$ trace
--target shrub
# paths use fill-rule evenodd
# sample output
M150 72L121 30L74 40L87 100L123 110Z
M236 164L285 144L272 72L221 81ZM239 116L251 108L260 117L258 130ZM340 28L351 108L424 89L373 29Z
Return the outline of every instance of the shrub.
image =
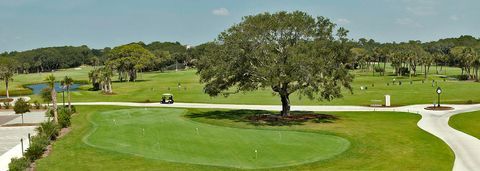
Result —
M74 113L76 113L76 109L74 105L72 105L71 108L70 115ZM68 109L68 106L67 107Z
M61 128L65 128L69 126L70 126L71 122L70 121L71 116L71 112L69 112L68 108L62 108L62 109L58 111L58 123Z
M379 73L383 73L385 71L383 67L375 66L374 69L375 72Z
M468 104L472 104L475 103L471 100L469 100L465 103Z
M406 75L410 73L409 69L406 67L400 67L398 71L400 74L401 75Z
M71 110L72 108L71 112L68 107L69 106L62 107L64 106L59 106L57 110L58 112L62 112L62 111L66 112L70 115L71 115L76 112L75 106L72 105Z
M48 121L47 121L40 123L40 126L38 127L37 128L38 135L43 135L47 137L47 138L51 140L55 140L58 135L59 131L57 124L53 123L55 122L50 120Z
M50 108L48 108L46 112L45 110L45 117L54 117L54 114L52 109Z
M15 106L13 107L16 114L22 114L28 112L30 112L30 105L27 101L26 102L24 98L20 98L15 102Z
M22 158L12 158L11 161L8 166L8 170L11 171L23 171L27 169L30 165L30 162L24 157L20 157Z
M28 160L32 162L40 158L43 154L50 141L48 137L44 135L37 135L39 136L34 136L31 140L30 147L26 150L25 155L25 156Z
M42 105L41 104L41 103L37 101L39 100L36 100L32 103L34 104L34 109L40 109Z
M43 102L47 103L51 103L52 101L51 93L51 89L50 87L46 87L42 89L40 95L43 101Z
M469 76L467 75L459 75L458 78L460 80L468 80L469 78Z
M5 110L6 109L10 109L12 106L10 102L5 102L3 103L4 105Z

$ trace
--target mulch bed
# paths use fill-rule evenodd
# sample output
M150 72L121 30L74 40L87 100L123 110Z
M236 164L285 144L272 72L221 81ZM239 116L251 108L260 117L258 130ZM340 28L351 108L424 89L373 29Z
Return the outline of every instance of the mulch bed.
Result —
M20 123L17 123L13 124L7 124L0 126L3 127L13 127L28 126L37 126L40 124L38 123L22 123L24 124Z
M14 112L13 107L13 106L9 109L3 109L5 108L0 109L0 112ZM46 111L46 109L42 109L44 108L40 109L30 109L30 112L39 112Z
M323 114L292 114L288 116L283 117L279 115L266 114L262 114L260 115L256 115L248 116L247 119L251 121L263 121L267 122L286 121L299 121L318 120L335 120L339 118L333 115Z
M2 98L1 100L0 98L0 102L11 102L14 100L12 98L6 99L8 98Z
M453 107L445 106L436 107L432 106L430 106L423 109L427 110L442 111L448 110L452 110L454 109Z

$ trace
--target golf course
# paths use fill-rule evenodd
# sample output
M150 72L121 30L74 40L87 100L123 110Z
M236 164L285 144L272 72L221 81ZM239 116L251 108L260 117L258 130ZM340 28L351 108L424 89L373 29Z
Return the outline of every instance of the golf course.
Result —
M450 170L453 163L453 154L446 144L432 135L415 126L421 116L415 114L394 112L326 112L339 117L335 122L322 124L311 122L281 126L259 126L242 119L259 111L239 110L241 111L194 109L137 108L102 106L81 106L77 109L83 113L72 117L72 132L57 142L52 153L46 158L37 161L37 170L66 170L143 169L148 170L158 168L166 169L199 170L271 169L280 170L298 169L303 170L341 170L360 166L359 170L381 170L385 169L406 170L423 170L427 168L438 170ZM417 160L423 160L423 165L416 165ZM60 159L71 161L59 164Z
M0 13L8 27L0 27L0 171L151 171L155 170L216 171L232 170L319 171L475 171L480 170L480 50L480 39L475 16L479 16L478 2L402 1L270 1L139 1L87 1L83 2L43 1L0 2Z

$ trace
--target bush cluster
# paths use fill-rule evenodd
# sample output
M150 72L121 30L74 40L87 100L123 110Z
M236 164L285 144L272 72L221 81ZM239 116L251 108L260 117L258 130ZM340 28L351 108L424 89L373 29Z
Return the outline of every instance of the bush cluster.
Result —
M55 140L59 133L59 129L57 124L52 121L46 121L41 123L39 127L38 126L36 130L38 135L31 137L30 147L25 151L24 157L18 158L12 158L12 159L9 165L9 171L24 171L29 167L31 162L33 162L41 157L46 149L46 147L50 144L52 140Z
M53 141L56 140L59 134L59 129L67 127L71 125L70 119L72 114L76 112L76 108L72 106L72 109L70 110L66 107L59 107L57 111L59 116L58 124L51 120L40 123L40 126L36 128L37 134L36 136L31 137L30 147L25 151L24 157L18 158L12 158L9 167L9 171L24 171L31 165L29 164L33 162L41 157L49 144ZM47 117L53 116L53 112L49 109L46 113Z
M5 109L10 109L12 106L13 105L9 102L3 102L3 105Z
M463 80L468 80L469 78L469 76L467 75L459 75L458 78L460 80L465 81Z
M408 67L400 67L398 73L399 71L400 75L403 75L401 76L406 75L410 73L410 71Z
M70 111L68 107L59 106L57 110L58 112L58 123L60 127L61 128L65 128L69 126L70 126L71 122L70 123L71 115L75 113L76 113L76 108L73 106L72 106ZM48 117L54 117L54 115L53 111L49 109L49 110L46 111L45 116Z
M22 158L12 158L10 163L9 164L9 171L22 171L27 170L25 169L29 167L30 163L25 157L20 157Z
M382 73L386 71L385 70L383 67L375 66L374 69L374 71L378 73Z
M42 105L41 104L41 103L36 100L33 102L33 108L36 109L40 109Z

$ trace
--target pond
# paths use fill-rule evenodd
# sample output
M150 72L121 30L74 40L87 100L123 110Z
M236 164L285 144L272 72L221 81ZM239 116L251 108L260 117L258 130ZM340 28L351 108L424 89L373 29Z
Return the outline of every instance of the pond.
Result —
M46 83L42 83L40 84L35 84L27 85L26 87L30 88L32 90L33 94L40 94L42 90L48 86ZM82 84L78 84L75 83L70 87L70 91L76 91L81 85ZM59 92L63 91L62 87L60 83L55 83L55 89L58 93Z

